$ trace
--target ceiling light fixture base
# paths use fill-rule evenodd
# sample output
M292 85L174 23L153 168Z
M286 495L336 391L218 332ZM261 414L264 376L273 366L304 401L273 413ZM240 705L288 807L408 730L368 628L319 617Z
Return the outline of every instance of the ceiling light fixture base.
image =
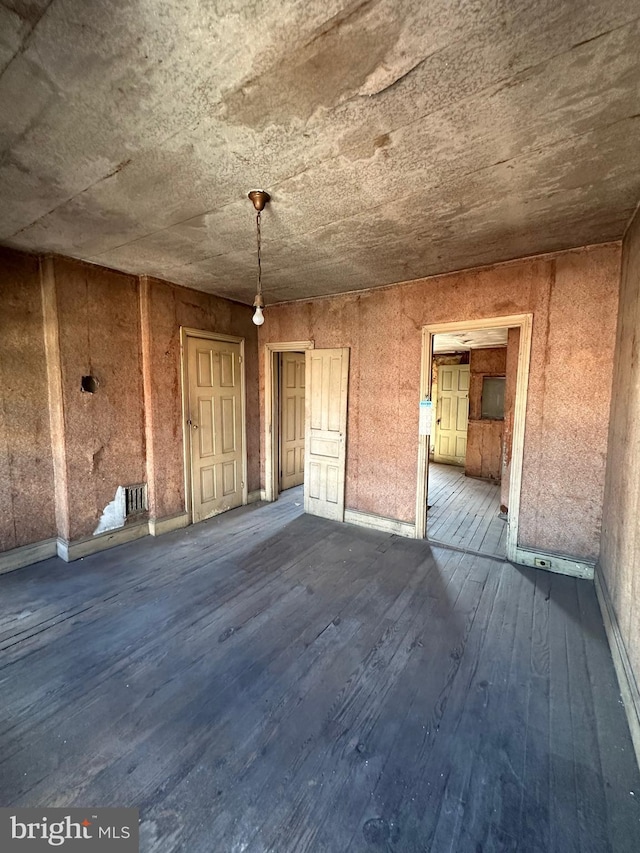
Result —
M249 190L248 197L252 202L256 211L261 212L269 201L271 197L265 190L259 189Z

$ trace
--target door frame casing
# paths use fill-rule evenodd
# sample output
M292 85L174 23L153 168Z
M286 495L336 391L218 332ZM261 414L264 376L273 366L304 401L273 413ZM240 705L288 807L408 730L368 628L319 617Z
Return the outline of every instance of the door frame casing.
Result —
M524 450L525 426L532 338L533 313L525 313L515 315L429 324L422 328L421 374L420 379L420 401L431 399L432 355L433 335L440 333L462 332L490 328L519 328L520 330L512 443L512 455L509 498L510 503L506 547L506 558L515 562L517 555L517 550ZM428 467L429 463L428 436L419 435L418 458L415 536L421 539L427 536Z
M192 431L188 428L189 410L188 362L187 354L188 338L194 338L240 344L240 378L242 434L243 449L242 458L242 505L248 504L247 459L246 402L245 383L245 339L241 337L180 326L180 347L182 398L183 463L184 470L185 510L189 519L189 524L193 523L192 468L192 450L191 443Z
M278 443L279 437L278 430L273 428L278 421L278 402L279 390L277 386L277 373L274 369L274 358L282 352L298 352L315 349L315 344L313 340L305 341L265 343L264 348L264 428L263 433L265 453L265 487L264 500L271 502L277 500L279 493L279 482L277 461L279 452Z

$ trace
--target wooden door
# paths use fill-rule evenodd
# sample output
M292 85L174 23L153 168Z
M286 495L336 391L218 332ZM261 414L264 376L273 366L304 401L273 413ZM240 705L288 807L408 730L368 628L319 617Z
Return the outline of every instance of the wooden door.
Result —
M280 491L302 484L304 480L305 421L305 353L291 352L281 353L280 371Z
M452 464L464 465L466 454L469 402L469 365L440 365L438 369L437 386L437 401L434 461Z
M243 504L244 468L241 343L187 337L188 398L188 426L190 430L192 510L193 522L199 521Z
M349 348L308 350L306 354L306 409L305 488L305 512L340 521L344 521L344 504Z

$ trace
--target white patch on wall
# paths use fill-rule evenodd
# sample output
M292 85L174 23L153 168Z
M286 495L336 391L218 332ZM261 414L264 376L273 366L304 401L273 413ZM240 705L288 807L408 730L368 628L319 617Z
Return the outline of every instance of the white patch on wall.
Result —
M97 535L112 530L124 527L126 516L126 508L125 487L119 486L116 491L115 499L107 505L93 534Z

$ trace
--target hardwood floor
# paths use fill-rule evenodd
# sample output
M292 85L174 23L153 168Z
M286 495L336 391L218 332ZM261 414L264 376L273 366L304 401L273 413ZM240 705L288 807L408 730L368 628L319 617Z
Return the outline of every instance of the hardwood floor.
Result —
M52 560L0 577L2 591L0 769L0 806L139 806L142 853L234 853L238 851L284 853L485 853L489 851L630 853L639 849L640 779L592 583L301 514L301 489L292 489L271 506L253 505L160 538L139 540L69 565Z
M468 551L502 557L506 556L506 542L507 522L499 518L500 506L500 485L465 476L463 467L429 462L428 498L427 531L430 540Z

